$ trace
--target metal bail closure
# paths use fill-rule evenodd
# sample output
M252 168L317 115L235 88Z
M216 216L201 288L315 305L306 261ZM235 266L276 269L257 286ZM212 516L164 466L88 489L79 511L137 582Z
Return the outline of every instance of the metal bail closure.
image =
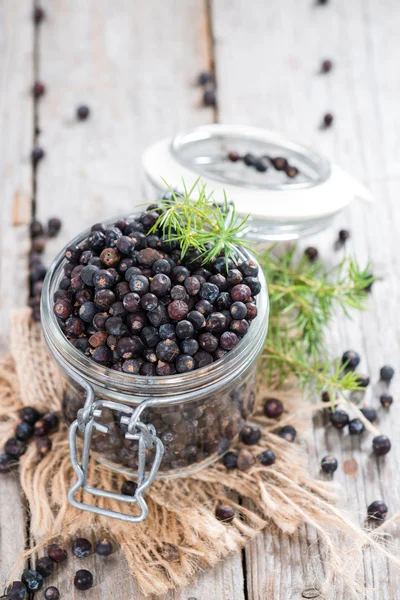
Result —
M77 419L71 424L69 431L70 459L78 480L70 489L68 493L68 501L77 508L83 510L133 523L143 522L148 517L148 508L143 496L144 491L154 480L160 465L164 451L163 444L157 436L153 425L143 423L140 419L140 415L148 405L154 404L154 400L150 399L145 400L134 409L119 403L102 399L95 400L92 387L80 377L79 382L87 390L87 398L84 407L78 411ZM134 496L129 496L95 488L87 484L87 480L91 441L94 429L108 436L108 427L95 420L101 416L103 407L121 413L121 423L127 426L125 439L138 440L138 457L137 488ZM135 516L103 508L78 501L74 496L80 489L93 495L131 504L137 504L140 509L140 514ZM146 476L146 464L147 450L155 447L155 457ZM77 438L78 428L84 436L81 461L78 457Z

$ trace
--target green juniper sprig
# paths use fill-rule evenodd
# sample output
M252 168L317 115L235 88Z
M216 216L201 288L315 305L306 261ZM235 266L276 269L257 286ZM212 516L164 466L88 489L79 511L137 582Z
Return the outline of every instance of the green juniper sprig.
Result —
M329 357L324 344L325 331L338 308L348 317L351 309L362 310L366 307L367 291L375 279L370 274L369 266L362 269L353 258L345 258L335 267L328 269L319 261L311 262L306 258L297 259L297 249L295 245L288 250L272 246L257 257L267 281L270 301L269 330L262 358L260 373L268 383L279 385L294 377L299 385L316 393L326 390L335 393L361 389L357 374L347 370L340 362ZM183 181L183 193L177 192L164 181L169 190L170 194L159 202L160 214L151 232L160 229L169 241L179 245L182 258L193 249L204 264L210 263L220 256L224 256L227 266L229 260L238 261L238 248L249 248L243 237L248 217L241 219L225 196L222 204L217 204L207 191L206 187L197 180L189 190Z
M259 260L267 279L270 298L270 316L269 331L263 355L263 371L268 382L274 381L277 386L291 377L295 377L299 385L304 388L309 387L315 393L323 391L341 392L361 389L357 374L348 370L339 362L328 357L324 343L325 332L338 308L349 318L351 309L365 310L367 301L367 290L374 280L369 267L362 269L353 258L345 258L336 266L327 270L321 262L311 263L305 258L296 261L296 245L289 250L277 255L276 247L271 247L260 256Z
M249 246L241 236L246 228L246 222L249 215L243 219L237 216L234 206L229 203L225 194L222 205L215 202L211 196L206 194L206 184L201 184L198 179L189 190L183 181L184 192L182 194L176 191L165 182L170 192L170 197L162 199L159 204L162 212L151 231L162 229L168 240L179 244L183 258L191 248L197 251L204 264L211 262L222 254L228 264L229 259L237 261L237 247L248 248Z

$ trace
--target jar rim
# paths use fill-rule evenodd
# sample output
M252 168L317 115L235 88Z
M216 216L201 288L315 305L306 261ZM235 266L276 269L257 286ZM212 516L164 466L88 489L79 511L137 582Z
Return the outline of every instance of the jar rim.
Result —
M220 380L225 384L231 379L236 378L258 355L262 349L267 331L269 306L267 286L261 267L259 265L259 274L262 290L257 299L258 314L252 322L248 332L234 349L217 361L188 373L150 377L120 372L97 364L76 348L66 337L59 326L53 310L53 297L63 273L63 268L67 261L65 257L66 248L73 244L79 245L88 235L91 229L87 228L70 241L55 257L49 268L44 281L41 298L41 322L44 338L51 353L61 368L65 365L96 387L127 394L133 398L137 395L142 400L144 396L156 396L172 398L173 393L179 396L190 390L196 393ZM105 225L110 225L122 218L127 218L125 215L104 221ZM251 258L258 264L256 258L250 253Z

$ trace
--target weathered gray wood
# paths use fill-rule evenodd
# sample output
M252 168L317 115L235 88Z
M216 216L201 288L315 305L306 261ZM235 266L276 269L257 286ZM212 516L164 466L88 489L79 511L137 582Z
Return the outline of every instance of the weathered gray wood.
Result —
M26 303L28 291L27 285L28 276L26 255L29 247L28 224L30 217L31 185L31 171L29 157L32 141L33 130L32 101L29 94L32 78L33 25L31 20L32 2L23 0L6 0L0 4L0 129L2 138L0 168L0 353L7 347L9 312L14 307L22 306ZM19 484L14 474L2 476L0 488L0 585L1 593L15 561L24 549L25 537L25 512L21 501Z
M48 245L47 254L53 254L76 233L96 221L131 210L136 205L147 201L143 196L141 154L146 146L161 137L171 135L181 129L209 122L213 117L213 110L199 108L200 92L193 84L198 72L208 66L208 44L206 34L206 15L203 3L191 0L178 6L171 0L160 3L155 0L133 4L127 0L117 0L111 5L104 0L98 2L61 0L56 5L49 0L41 2L47 13L47 19L40 30L40 78L45 82L48 90L39 107L40 141L46 152L46 158L39 167L37 201L38 215L44 219L54 214L63 219L62 234ZM87 568L95 572L96 586L87 594L88 598L141 598L124 563L116 555L110 562L95 558L84 562L71 558L68 567L58 569L54 581L66 597L73 596L72 577L75 568ZM240 555L211 571L206 573L189 589L167 595L165 599L207 598L230 599L243 597L243 579ZM85 103L92 111L89 121L78 123L74 118L76 106Z
M400 214L398 209L399 185L395 147L396 141L397 105L400 83L393 75L391 65L396 63L400 51L396 38L400 22L400 13L394 0L383 3L339 0L319 7L309 2L259 3L251 10L239 0L213 2L216 68L219 85L219 114L222 121L263 126L286 132L301 141L309 141L321 151L370 185L376 199L375 206L368 208L360 203L354 204L337 222L334 229L306 241L307 245L318 245L326 261L339 260L339 255L332 259L332 248L339 227L351 228L352 240L349 247L360 261L372 259L374 272L385 277L383 281L375 284L368 312L349 321L339 317L330 331L330 347L334 356L349 348L357 349L363 356L361 370L370 374L372 382L376 382L380 366L388 361L398 368L399 342L398 298L399 294L398 237ZM383 497L393 514L399 507L399 487L396 481L399 465L398 445L400 416L394 407L390 412L379 410L379 428L390 436L395 450L384 459L378 461L370 455L371 436L366 434L359 440L322 427L321 417L316 418L314 430L315 446L309 444L312 467L318 474L318 462L324 454L333 453L341 462L354 457L360 469L355 477L344 474L342 467L334 477L342 485L340 503L362 523L368 503ZM247 577L249 596L253 600L298 598L311 581L304 559L304 547L298 538L291 539L265 534L251 544L247 553ZM395 599L398 595L399 573L380 556L367 550L364 557L361 581L376 591L370 593L370 598ZM332 130L322 131L318 128L324 112L333 112L337 120ZM333 59L336 69L329 75L317 75L323 58ZM378 406L379 402L374 389L368 389L364 401ZM342 591L333 589L328 597L337 600L347 597ZM391 386L395 398L399 388L398 381Z

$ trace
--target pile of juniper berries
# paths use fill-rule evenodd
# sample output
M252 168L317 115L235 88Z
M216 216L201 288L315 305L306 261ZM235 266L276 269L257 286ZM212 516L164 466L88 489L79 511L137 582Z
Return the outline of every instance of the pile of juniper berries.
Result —
M92 226L89 236L78 246L72 245L67 248L64 275L54 296L54 312L65 335L76 347L95 362L118 371L146 376L161 376L188 372L208 365L224 356L236 346L248 331L251 322L257 315L255 297L261 290L257 264L252 260L234 262L222 256L204 265L195 250L189 251L182 260L180 248L159 230L150 234L149 230L155 225L161 211L157 205L151 205L138 217L127 217L110 226L99 223Z

